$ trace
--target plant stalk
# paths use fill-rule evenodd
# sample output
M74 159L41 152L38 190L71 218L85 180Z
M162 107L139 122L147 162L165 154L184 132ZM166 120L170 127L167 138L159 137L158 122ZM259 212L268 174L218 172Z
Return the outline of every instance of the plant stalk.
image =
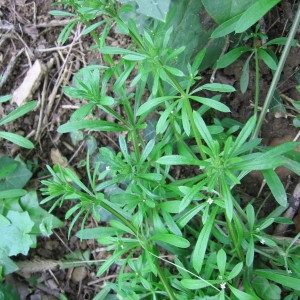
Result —
M253 139L257 137L261 128L266 115L278 82L285 63L288 55L295 35L298 29L300 21L300 5L298 5L298 9L291 29L286 43L279 61L278 66L274 74L274 76L269 89L260 115L257 122L255 129L252 136L252 140Z

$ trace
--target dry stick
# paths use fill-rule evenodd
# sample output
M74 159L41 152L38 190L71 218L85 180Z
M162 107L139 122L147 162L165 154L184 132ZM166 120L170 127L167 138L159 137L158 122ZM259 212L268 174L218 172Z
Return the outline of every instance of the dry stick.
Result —
M298 211L300 203L300 183L298 183L295 188L292 196L290 197L289 202L289 206L288 208L283 215L283 217L291 219L293 219L294 216ZM286 230L288 226L288 224L278 224L276 228L275 227L274 235L278 236L282 236Z
M51 93L48 98L48 104L46 114L44 121L45 126L48 122L49 117L52 109L57 92L62 83L65 78L64 79L67 70L65 67L68 61L69 58L70 60L71 53L74 45L80 37L80 33L77 37L75 37L70 46L68 52L66 56L63 60L63 64L61 67L58 77L56 81L53 89ZM61 55L60 51L59 54ZM78 26L77 30L79 28Z
M17 54L12 56L10 62L8 64L0 82L0 91L8 79L11 73L12 72L15 65L19 56L24 52L24 48L22 48Z

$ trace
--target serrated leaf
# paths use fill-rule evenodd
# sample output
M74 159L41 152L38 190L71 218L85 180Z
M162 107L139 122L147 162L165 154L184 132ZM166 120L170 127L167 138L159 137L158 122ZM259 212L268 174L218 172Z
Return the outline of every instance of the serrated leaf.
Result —
M7 219L9 219L11 223L9 226L0 226L0 233L2 244L1 242L0 249L1 249L10 256L21 254L27 255L30 248L33 244L31 237L29 234L34 225L34 223L29 216L28 212L9 211L7 215Z

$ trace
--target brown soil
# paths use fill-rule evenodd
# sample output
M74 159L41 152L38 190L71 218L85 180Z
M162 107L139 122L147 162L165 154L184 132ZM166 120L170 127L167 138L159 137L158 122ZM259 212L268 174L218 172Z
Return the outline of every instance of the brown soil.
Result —
M4 86L0 90L0 95L13 94L23 81L30 66L38 59L46 65L51 61L52 65L37 86L32 98L38 100L40 104L36 110L22 118L5 126L5 130L28 136L37 146L31 151L21 149L2 140L0 144L0 155L6 154L14 157L20 154L25 161L37 159L39 167L33 177L38 185L46 165L55 163L51 149L59 149L58 159L66 157L71 166L80 171L78 164L85 156L85 147L79 143L73 146L70 135L59 135L56 128L67 121L70 115L79 104L63 95L61 87L71 82L72 75L83 66L101 59L96 51L87 51L92 42L85 37L75 40L82 28L77 26L74 30L73 37L66 42L67 47L61 47L55 42L64 25L63 19L52 17L48 13L51 9L52 0L29 1L23 0L8 1L0 0L0 72L2 76L11 66L11 71ZM60 293L65 293L69 299L91 299L107 278L96 278L96 267L84 265L65 269L49 268L43 272L13 274L7 280L16 287L23 299L57 299ZM40 239L37 248L32 250L28 258L40 261L47 260L58 261L64 259L68 253L86 253L86 258L91 260L104 259L109 255L94 241L81 242L74 236L68 241L66 227L59 229L48 239ZM251 74L249 90L243 95L239 90L239 81L241 70L246 58L242 56L238 61L224 70L219 70L216 77L223 81L232 83L238 91L224 98L224 102L232 109L231 117L243 123L251 116L254 96L254 74ZM292 115L296 113L291 110L289 102L284 102L287 108L287 115L281 116L268 113L261 132L264 145L273 145L294 139L298 131L292 124ZM300 48L296 47L291 50L278 86L279 92L294 100L300 100L295 88L297 84L295 76L300 67ZM293 1L283 1L282 5L273 10L264 19L267 34L270 38L287 35L291 24L289 19L292 13L289 9ZM257 197L262 181L261 174L254 172L244 179L239 191L247 201L253 197ZM272 72L261 64L260 98L261 106L272 79ZM292 182L288 189L290 194L298 179L293 173L281 170L280 176L284 184ZM98 147L108 145L115 147L114 137L99 132L96 136ZM0 106L0 118L16 108L16 103L5 103ZM126 46L127 38L113 34L110 41L115 45ZM64 212L68 209L67 205L54 213L64 221ZM187 177L192 176L190 168L183 168L180 173ZM111 269L108 277L112 281L117 270ZM269 192L265 187L259 197L264 198ZM211 70L207 70L203 75L209 81ZM271 201L265 212L272 210L273 205ZM86 226L96 226L91 219ZM279 56L281 50L278 46L276 50ZM74 227L74 233L80 228Z

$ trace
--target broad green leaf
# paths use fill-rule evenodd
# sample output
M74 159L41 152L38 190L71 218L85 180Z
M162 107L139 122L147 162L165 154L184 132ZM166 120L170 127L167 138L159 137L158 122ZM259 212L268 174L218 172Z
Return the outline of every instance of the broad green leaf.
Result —
M8 167L12 164L14 169L13 172L8 172L10 173L6 175L4 179L0 180L0 191L2 191L12 189L19 189L24 187L29 180L31 178L32 174L27 168L24 163L17 161L12 159L7 156L2 156L0 159L0 163L1 169L4 168L4 169ZM15 164L17 164L16 168Z
M2 250L0 248L0 265L3 271L4 275L6 275L14 272L18 270L19 268L14 262L14 261L10 259L6 253ZM16 296L12 296L14 297L10 299L17 299ZM5 299L4 297L3 300Z
M276 173L273 169L268 169L270 170L263 170L262 172L265 179L272 193L272 194L278 203L282 206L286 206L287 204L287 197L285 189L281 181Z
M83 129L97 130L102 131L115 132L126 131L126 128L121 125L111 122L100 120L81 120L77 121L71 121L67 123L62 125L58 128L58 132L63 133L71 132L71 131Z
M35 148L34 147L34 144L29 140L28 139L21 136L17 134L9 132L4 132L0 131L0 137L5 139L15 144L24 148L31 149Z
M260 276L280 284L286 287L293 289L297 291L300 291L300 279L296 278L291 275L287 275L286 271L273 270L265 269L258 269L254 270L254 273Z
M29 215L28 212L9 211L6 217L10 220L11 224L8 226L0 226L0 233L2 244L0 245L0 249L4 250L7 254L7 255L11 256L21 254L27 255L30 248L33 244L33 240L29 234L33 228L34 224Z
M207 222L202 227L199 235L194 249L192 254L191 261L192 265L198 274L200 273L202 268L208 243L208 242L210 235L215 219L217 213L219 208L215 206L212 211L208 218Z
M27 193L27 191L23 189L12 189L8 190L0 191L0 199L4 199L15 198L23 196Z
M236 33L240 33L244 32L250 27L258 21L270 10L277 4L282 0L258 0L253 4L244 12L239 20L236 25L235 30Z
M9 156L5 156L1 158L0 159L1 166L0 171L0 180L4 179L6 177L10 174L18 167L19 163L17 161L13 161L15 160L9 158L7 157ZM8 158L8 159L7 163L4 165L3 161L6 159L4 158Z
M278 37L280 38L275 38L265 43L264 46L275 45L285 45L287 41L287 37ZM292 45L293 46L297 46L298 41L297 40L293 40Z
M158 234L152 235L150 239L155 241L159 241L170 244L176 247L182 248L186 248L190 246L190 242L186 239L180 236L179 236L172 234L166 234L162 233Z
M218 68L224 68L228 66L238 59L241 55L251 50L251 48L250 47L242 46L240 47L238 47L228 52L224 55L217 61L216 66Z
M254 288L257 293L262 299L271 300L280 300L281 298L281 291L280 287L274 284L272 284L265 278L260 276L256 276L252 281L252 284Z
M0 120L0 126L7 123L12 121L22 116L31 111L36 107L37 103L36 101L31 101L21 106L16 109Z
M216 0L212 1L208 0L202 0L202 2L205 7L205 8L215 21L219 23L222 23L242 13L254 3L258 0L225 0L227 1L221 0Z
M168 13L171 0L159 1L138 0L137 0L136 1L139 7L137 11L145 15L159 20L164 22Z

